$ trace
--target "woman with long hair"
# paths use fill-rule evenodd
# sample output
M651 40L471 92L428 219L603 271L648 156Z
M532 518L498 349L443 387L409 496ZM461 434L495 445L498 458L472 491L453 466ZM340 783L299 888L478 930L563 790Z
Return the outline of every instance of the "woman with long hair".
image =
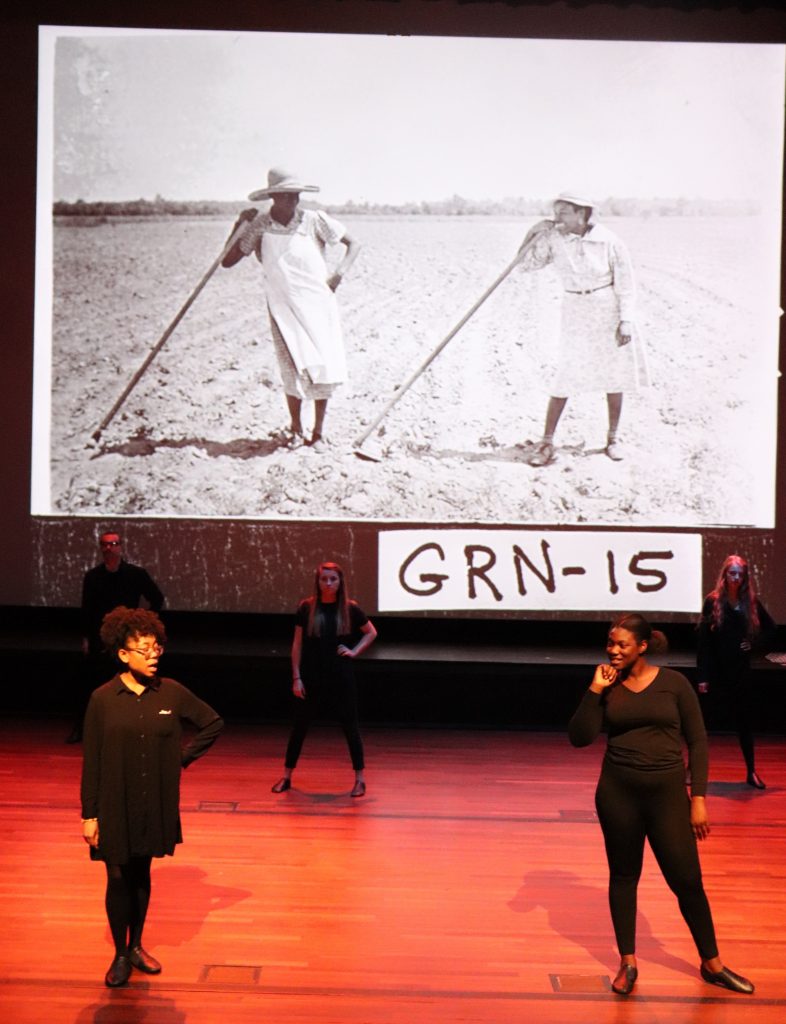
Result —
M314 577L314 593L299 603L291 651L292 691L295 701L295 717L286 752L284 774L272 787L272 792L281 793L291 788L291 778L298 761L304 740L315 714L324 707L330 706L341 725L347 741L355 775L355 782L350 794L354 798L365 796L364 753L359 727L355 676L352 661L372 644L377 634L376 629L357 603L350 598L343 568L334 562L324 562L317 567Z
M709 696L723 721L732 726L737 735L747 770L747 784L757 789L765 789L765 784L756 770L752 714L751 651L764 646L774 633L775 623L757 596L755 581L748 562L739 554L731 554L723 561L714 589L705 598L698 629L697 672L699 693Z
M91 859L105 862L107 877L105 907L116 954L105 976L105 985L113 988L126 984L134 968L146 974L159 974L162 965L142 947L142 937L151 891L151 858L172 855L182 838L179 809L180 771L204 754L216 739L224 724L218 714L181 684L156 673L166 639L163 624L153 611L120 606L104 617L100 633L102 642L118 663L118 673L91 695L84 723L84 755L81 788L83 837L90 848ZM183 746L181 721L186 720L198 731Z
M725 967L719 956L711 911L703 886L697 843L711 834L705 801L708 776L708 745L698 698L685 675L650 662L648 656L666 650L665 634L652 629L644 617L635 613L618 617L609 630L606 647L608 662L597 665L590 685L569 724L569 739L576 748L590 745L603 730L607 733L607 745L594 800L604 838L609 870L609 904L621 962L611 987L616 994L629 995L637 981L636 938L637 889L642 869L645 844L647 840L666 881L676 897L699 953L701 977L708 983L748 995L755 990L751 982ZM691 792L687 795L682 743L687 745Z

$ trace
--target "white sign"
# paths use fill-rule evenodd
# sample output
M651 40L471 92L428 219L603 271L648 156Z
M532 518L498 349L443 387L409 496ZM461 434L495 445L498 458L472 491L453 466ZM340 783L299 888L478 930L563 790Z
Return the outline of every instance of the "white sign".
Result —
M458 529L382 530L378 538L378 605L380 612L446 610L486 610L699 612L702 600L702 540L700 534L643 532Z

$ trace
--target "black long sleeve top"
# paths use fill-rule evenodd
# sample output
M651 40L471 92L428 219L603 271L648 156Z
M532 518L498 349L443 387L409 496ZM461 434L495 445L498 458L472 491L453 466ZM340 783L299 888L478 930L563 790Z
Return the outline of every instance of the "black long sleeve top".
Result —
M750 636L747 617L744 613L725 602L720 627L713 627L713 599L709 595L704 601L698 633L697 662L698 682L719 683L743 683L750 667L751 653L766 647L773 637L776 629L775 623L763 605L757 599L756 606L759 619L759 630L754 636ZM751 651L744 651L740 645L746 638L751 644Z
M92 857L116 864L126 863L131 856L170 856L182 838L179 807L181 769L203 755L215 741L224 723L212 708L175 680L158 677L138 696L117 676L92 693L85 719L83 745L84 755L81 785L82 817L99 819L99 847ZM184 747L182 743L182 721L188 721L198 730Z
M569 723L568 732L570 742L577 747L590 745L603 730L608 736L605 757L611 764L647 771L669 770L683 765L683 740L687 747L692 796L706 796L708 777L708 742L698 697L686 677L672 669L661 667L652 683L637 694L619 681L598 695L588 688Z

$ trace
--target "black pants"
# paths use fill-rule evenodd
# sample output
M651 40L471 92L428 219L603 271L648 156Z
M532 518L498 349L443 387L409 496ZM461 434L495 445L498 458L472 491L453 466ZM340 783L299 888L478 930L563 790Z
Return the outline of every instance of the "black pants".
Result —
M714 728L731 729L736 733L748 773L755 771L755 745L753 727L753 694L748 672L742 672L739 676L731 679L721 679L710 684L710 691L701 701L708 701L707 717Z
M313 720L320 713L331 712L340 724L346 738L354 771L361 771L364 767L364 752L359 726L355 679L332 678L326 681L306 681L306 698L295 698L295 717L286 752L285 764L288 769L294 769L297 764L305 737Z
M637 890L642 868L645 840L648 841L666 882L677 897L681 913L689 928L702 961L718 956L711 911L703 886L697 846L690 822L690 802L685 789L685 774L682 768L665 771L642 771L614 766L604 762L596 792L596 806L604 838L609 868L609 901L613 925L620 955L635 954Z

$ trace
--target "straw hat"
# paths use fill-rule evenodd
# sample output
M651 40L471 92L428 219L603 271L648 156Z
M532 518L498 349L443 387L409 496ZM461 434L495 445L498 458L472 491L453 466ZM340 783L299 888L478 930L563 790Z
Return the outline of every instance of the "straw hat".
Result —
M276 193L287 193L316 192L320 190L318 186L304 184L297 175L279 168L271 168L268 173L268 187L252 192L248 197L252 202L267 198Z
M567 191L559 193L553 203L564 201L576 206L588 208L594 208L596 204L592 199L575 192Z

